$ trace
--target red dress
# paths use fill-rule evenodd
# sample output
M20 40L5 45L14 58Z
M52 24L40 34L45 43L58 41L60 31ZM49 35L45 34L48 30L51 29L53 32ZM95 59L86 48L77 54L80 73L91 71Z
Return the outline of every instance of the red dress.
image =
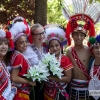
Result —
M57 84L54 84L54 81L48 81L50 82L46 82L45 87L44 100L54 100L56 96L57 92L58 91L56 86L55 85ZM63 55L62 54L61 61L61 68L65 69L64 70L64 71L71 70L69 69L73 68L73 66L69 58ZM65 82L62 87L65 88L67 85ZM59 82L55 82L58 84L59 84ZM60 87L59 86L59 88L60 88Z
M19 74L17 74L21 77L25 77L24 76L25 73L26 75L28 68L29 70L30 64L26 58L25 58L23 54L22 54L17 51L16 51L12 54L11 58L11 62L12 70L17 69L15 68L20 68ZM17 84L13 82L12 84L17 87L17 93L14 98L13 100L29 100L29 96L30 90L29 84Z

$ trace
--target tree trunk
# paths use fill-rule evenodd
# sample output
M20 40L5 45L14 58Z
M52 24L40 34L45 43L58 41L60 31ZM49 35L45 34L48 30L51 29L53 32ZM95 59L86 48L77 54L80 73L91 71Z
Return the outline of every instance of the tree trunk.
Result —
M35 0L35 8L34 19L34 23L40 23L42 25L46 25L47 23L47 0Z

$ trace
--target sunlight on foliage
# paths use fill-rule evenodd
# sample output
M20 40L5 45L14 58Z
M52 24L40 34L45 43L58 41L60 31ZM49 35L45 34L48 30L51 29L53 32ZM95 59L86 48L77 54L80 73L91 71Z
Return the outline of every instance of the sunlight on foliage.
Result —
M47 15L47 19L48 17L47 21L48 25L50 23L57 23L63 26L65 26L67 22L65 18L63 16L61 10L60 0L48 0L47 5L48 3Z

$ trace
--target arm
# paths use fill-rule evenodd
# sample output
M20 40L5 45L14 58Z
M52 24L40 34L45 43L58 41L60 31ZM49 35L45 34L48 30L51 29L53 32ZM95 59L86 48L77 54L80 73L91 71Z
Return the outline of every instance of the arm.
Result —
M22 83L27 83L33 86L37 85L36 84L35 82L31 82L26 79L19 76L18 76L20 68L15 68L17 69L13 69L11 73L11 81L17 83L24 84Z
M72 69L68 69L70 70L64 71L64 76L61 77L61 79L57 77L53 76L52 76L47 77L51 80L57 81L58 82L62 82L69 83L71 79L72 75Z

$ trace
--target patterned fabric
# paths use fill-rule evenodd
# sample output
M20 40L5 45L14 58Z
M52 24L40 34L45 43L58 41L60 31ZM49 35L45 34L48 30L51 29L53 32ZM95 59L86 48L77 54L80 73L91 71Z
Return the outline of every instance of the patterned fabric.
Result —
M90 76L91 78L89 82L88 90L94 90L99 91L100 89L100 65L98 65L98 66L93 63L95 63L95 59L92 63L90 72ZM100 95L96 96L92 94L91 95L95 100L99 100L100 96L98 96Z
M44 100L57 100L55 99L59 100L61 100L57 98L60 96L56 94L59 93L57 94L61 93L65 98L66 93L65 89L67 85L66 83L61 84L61 83L49 80L49 81L45 83L45 87ZM73 66L69 58L65 56L62 56L61 59L61 66L64 70L65 71L69 70L69 69L73 68ZM64 99L66 100L66 98ZM64 93L65 93L65 94L64 95Z
M0 100L13 100L13 98L16 92L16 90L14 91L12 91L11 86L10 75L6 68L5 64L2 62L0 64Z
M32 47L34 51L37 55L39 60L41 60L43 56L44 53L46 53L45 48L42 48L41 52L33 43Z
M27 59L26 57L25 59L25 56L19 52L17 51L16 51L12 54L11 58L11 62L12 70L18 68L20 68L19 74L17 74L21 77L25 77L22 75L26 74L28 69L29 69L30 65L31 65ZM26 94L26 95L30 93L30 89L29 84L19 84L12 82L12 86L13 85L17 87L17 94L15 95L18 95L20 93ZM20 99L21 100L27 100L25 99ZM18 100L18 99L14 99L14 100Z
M70 100L89 100L89 95L87 87L88 87L88 81L82 80L73 79L71 82L71 87L70 96Z
M13 100L30 100L29 97L29 95L24 93L22 93L18 90L16 95L15 96Z
M70 100L90 100L89 97L89 95L88 90L79 90L71 89L71 96Z
M85 76L89 79L90 78L88 72L88 71L82 63L79 58L73 46L72 49L72 55L76 62L79 68Z

